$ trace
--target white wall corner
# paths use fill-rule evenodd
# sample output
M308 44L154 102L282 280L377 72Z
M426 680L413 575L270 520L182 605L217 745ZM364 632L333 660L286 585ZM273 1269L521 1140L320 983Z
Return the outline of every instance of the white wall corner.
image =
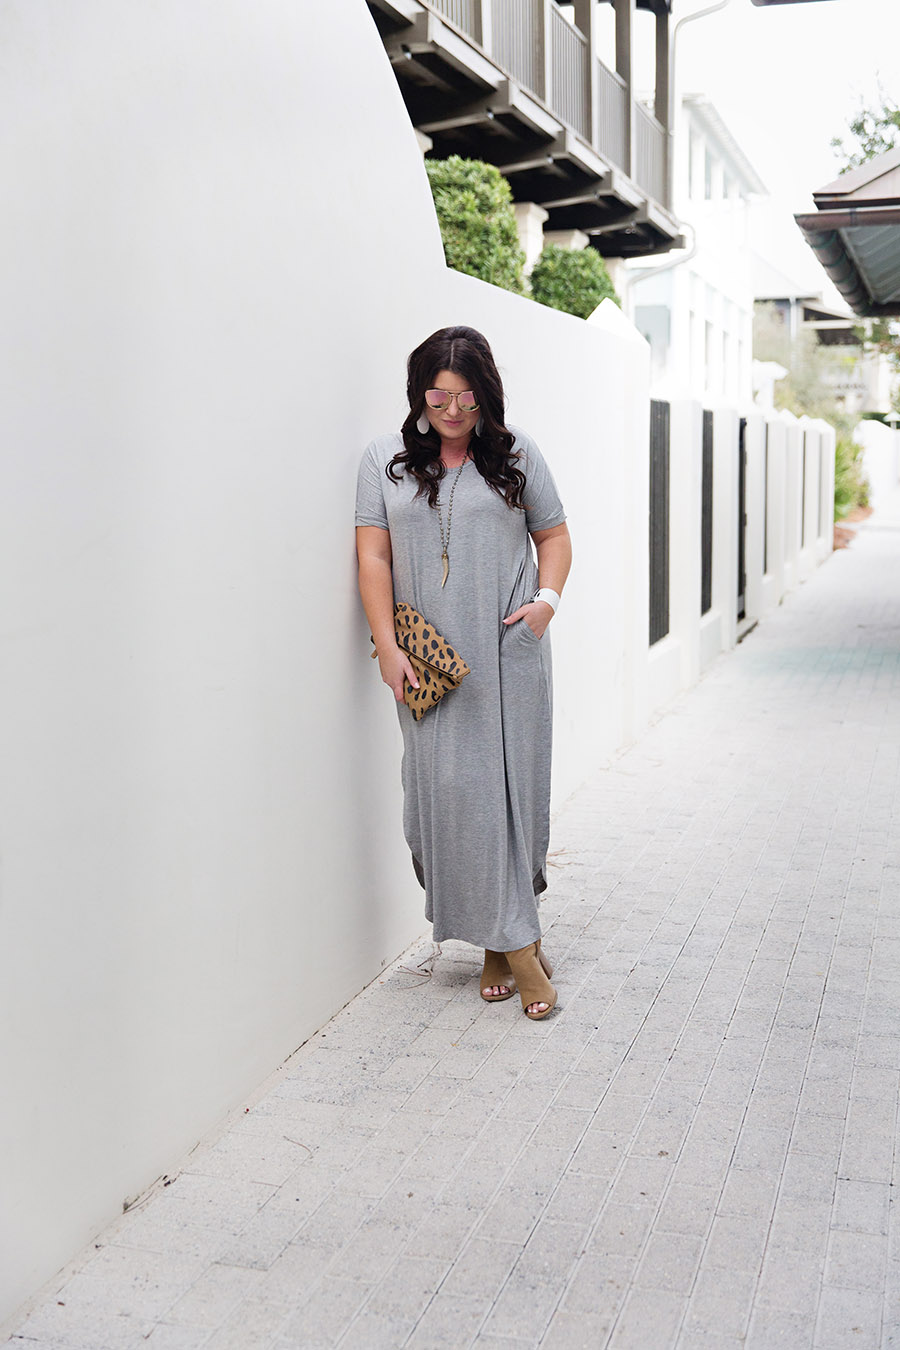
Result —
M633 323L613 300L606 296L588 317L586 322L616 336L622 340L641 345L645 348L648 362L648 392L649 390L649 359L650 351L649 344Z

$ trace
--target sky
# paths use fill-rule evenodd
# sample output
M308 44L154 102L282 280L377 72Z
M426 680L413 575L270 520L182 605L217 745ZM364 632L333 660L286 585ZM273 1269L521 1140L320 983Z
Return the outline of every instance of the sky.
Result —
M831 138L847 133L848 124L862 103L877 103L879 80L885 94L900 103L900 0L809 0L803 3L756 7L748 0L732 0L725 9L683 25L676 40L676 81L682 93L706 93L772 195L767 213L773 233L772 245L783 252L784 269L797 278L799 269L820 280L824 277L792 219L793 213L813 209L811 193L837 177L841 164L830 147ZM673 0L673 21L706 7L712 0ZM652 71L637 66L638 81L652 88Z

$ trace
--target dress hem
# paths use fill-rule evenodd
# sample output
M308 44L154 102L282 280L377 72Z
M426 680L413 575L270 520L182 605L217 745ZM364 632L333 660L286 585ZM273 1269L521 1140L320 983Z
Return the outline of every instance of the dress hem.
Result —
M544 864L535 872L532 882L533 894L537 897L547 890L548 886L545 874ZM414 872L422 889L427 891L423 867L421 863L412 852L410 855Z

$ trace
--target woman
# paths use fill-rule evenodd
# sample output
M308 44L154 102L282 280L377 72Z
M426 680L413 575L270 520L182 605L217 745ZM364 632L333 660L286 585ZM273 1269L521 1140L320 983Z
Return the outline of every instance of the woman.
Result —
M398 707L403 735L404 830L437 942L456 937L486 949L480 992L486 1001L503 1001L518 990L528 1017L544 1018L557 1001L542 948L536 896L546 889L545 868L548 843L551 733L551 667L548 628L568 573L572 548L555 484L536 445L524 432L505 428L503 387L486 339L473 328L452 326L434 333L409 356L407 389L410 411L400 431L371 441L360 465L356 516L360 590L383 677L401 705L405 680L417 689L416 673L394 635L394 602L406 602L425 617L470 666L470 674L417 722L405 705Z

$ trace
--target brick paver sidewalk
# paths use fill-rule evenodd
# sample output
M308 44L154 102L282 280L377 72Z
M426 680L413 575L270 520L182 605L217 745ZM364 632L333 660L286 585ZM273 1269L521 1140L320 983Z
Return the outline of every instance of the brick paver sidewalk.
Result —
M253 1106L186 1158L175 1180L120 1218L45 1292L9 1344L87 1350L243 1350L327 1347L629 1348L900 1347L900 1251L892 1198L900 1050L900 511L881 513L651 728L637 746L601 771L558 815L553 842L559 852L544 921L561 1007L546 1023L529 1023L516 1000L489 1007L478 998L476 953L450 943L429 977L424 942L370 987L265 1084Z

